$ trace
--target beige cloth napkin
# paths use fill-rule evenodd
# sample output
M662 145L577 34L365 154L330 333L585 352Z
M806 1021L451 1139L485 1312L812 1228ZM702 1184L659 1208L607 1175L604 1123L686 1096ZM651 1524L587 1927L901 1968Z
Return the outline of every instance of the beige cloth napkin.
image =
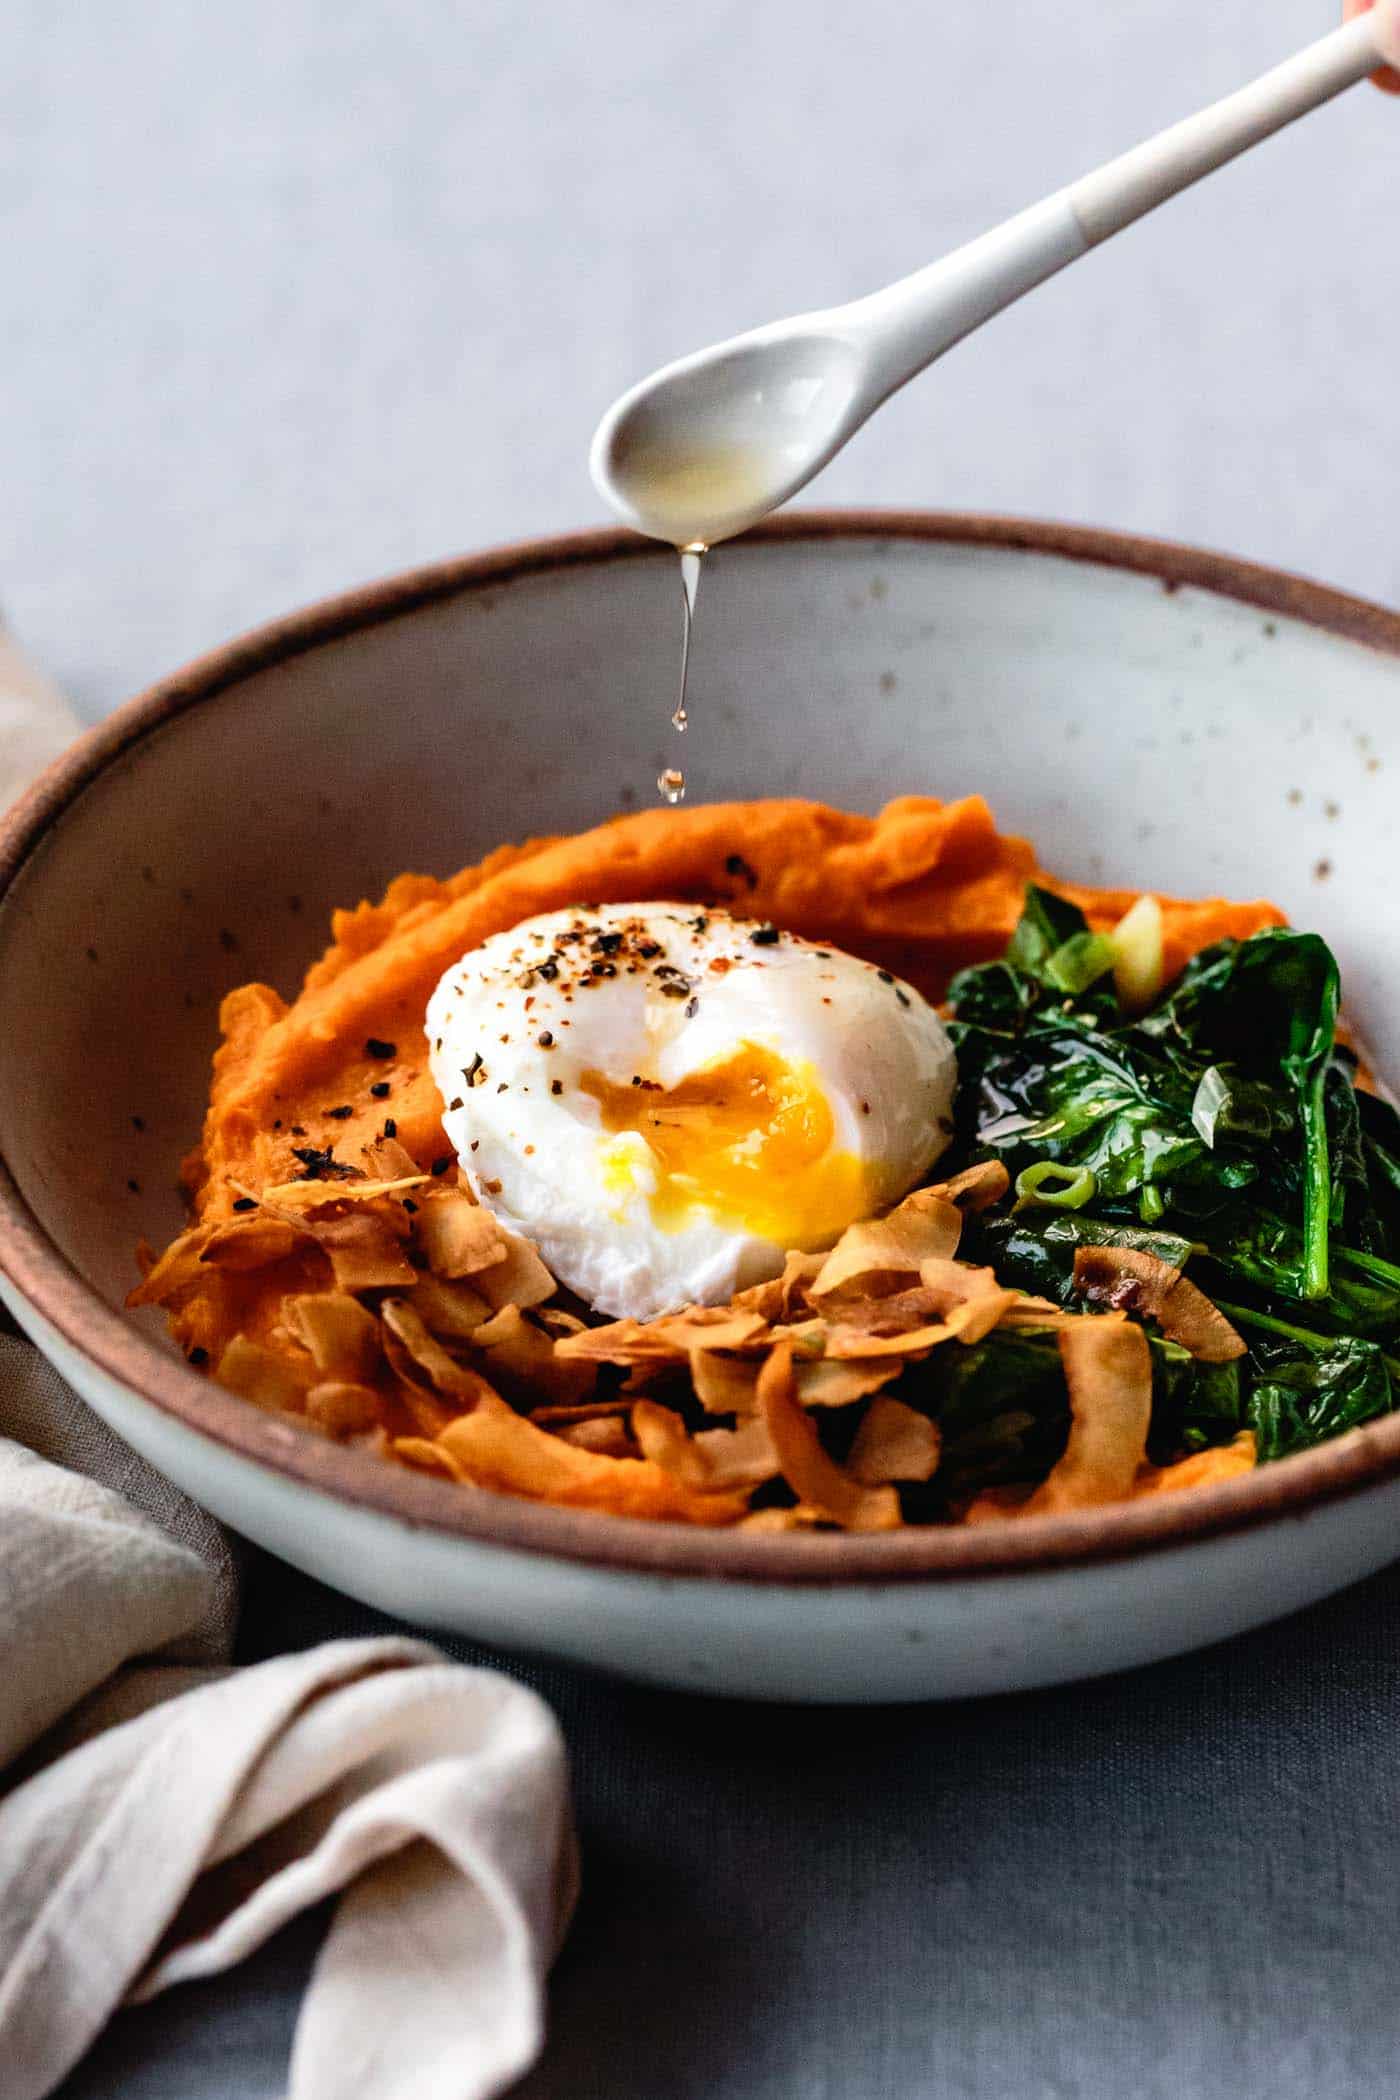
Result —
M24 657L0 621L0 813L7 807L31 781L78 733L80 724L65 699Z
M502 2091L532 2063L542 2040L543 1981L573 1897L565 1750L554 1718L536 1695L500 1675L448 1663L429 1645L405 1639L348 1640L232 1672L211 1659L227 1651L233 1593L230 1551L218 1528L117 1442L26 1343L0 1336L0 1429L35 1437L50 1455L0 1434L0 1754L12 1789L0 1798L0 2092L6 2100L38 2100L60 2081L122 2002L228 1968L301 1909L344 1890L302 2006L290 2073L291 2100L473 2100ZM66 1451L127 1487L127 1495L51 1462Z
M345 1640L241 1670L227 1667L238 1600L234 1552L223 1529L120 1443L29 1345L0 1333L0 2100L42 2100L81 2057L119 2005L233 1965L301 1909L341 1895L299 2013L288 2100L485 2100L515 2082L542 2045L544 1976L572 1909L575 1881L565 1748L551 1712L532 1692L499 1675L448 1663L432 1646L406 1639ZM73 716L0 632L0 809L74 733Z

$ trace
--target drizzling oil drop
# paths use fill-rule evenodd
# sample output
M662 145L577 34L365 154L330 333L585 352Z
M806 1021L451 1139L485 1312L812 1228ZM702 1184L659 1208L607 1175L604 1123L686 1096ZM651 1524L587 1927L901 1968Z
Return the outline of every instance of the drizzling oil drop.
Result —
M703 542L696 541L681 547L679 553L683 591L683 629L679 697L671 719L675 732L683 734L688 726L687 691L693 627L702 559L707 550ZM679 767L666 767L658 777L658 790L666 801L674 806L683 799L686 788L684 773Z

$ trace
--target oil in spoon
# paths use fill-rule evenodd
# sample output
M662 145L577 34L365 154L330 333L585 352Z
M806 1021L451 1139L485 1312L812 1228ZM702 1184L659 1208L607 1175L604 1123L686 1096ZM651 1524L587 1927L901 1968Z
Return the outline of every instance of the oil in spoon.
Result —
M673 728L682 735L690 724L687 703L688 681L694 619L702 559L708 549L704 542L694 540L678 549L683 591L683 627L679 697L671 719ZM663 769L658 778L658 789L665 801L675 807L684 797L686 788L684 772L680 767L669 766Z

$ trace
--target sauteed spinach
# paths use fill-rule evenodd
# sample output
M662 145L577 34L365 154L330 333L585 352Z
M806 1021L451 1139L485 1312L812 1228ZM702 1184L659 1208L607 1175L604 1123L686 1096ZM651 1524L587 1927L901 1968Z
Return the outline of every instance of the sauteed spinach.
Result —
M1318 935L1273 929L1204 949L1145 1014L1126 1013L1114 989L1115 945L1067 901L1034 886L1003 960L962 971L950 988L960 1083L955 1107L957 1164L995 1156L1012 1176L1008 1198L969 1223L966 1256L992 1263L1003 1281L1071 1305L1075 1249L1094 1242L1134 1246L1186 1270L1249 1342L1248 1355L1227 1367L1199 1364L1171 1344L1154 1339L1154 1442L1190 1451L1253 1428L1261 1460L1300 1450L1392 1409L1400 1397L1400 1119L1384 1100L1356 1088L1356 1056L1335 1039L1340 987L1335 959ZM942 1410L964 1425L947 1441L947 1464L983 1481L1025 1477L1023 1444L1044 1439L1037 1383L1009 1359L1037 1343L993 1334Z

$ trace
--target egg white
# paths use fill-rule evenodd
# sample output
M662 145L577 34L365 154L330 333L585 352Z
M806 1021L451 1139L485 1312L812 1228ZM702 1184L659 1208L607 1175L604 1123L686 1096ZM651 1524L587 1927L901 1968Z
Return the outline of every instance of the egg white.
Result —
M671 1230L653 1216L659 1162L641 1133L605 1131L599 1104L579 1083L589 1070L622 1087L643 1077L665 1089L753 1044L814 1075L835 1124L830 1153L851 1153L863 1165L861 1215L893 1203L920 1179L947 1144L956 1072L952 1047L938 1016L914 989L854 957L714 911L662 902L559 911L528 920L467 954L444 974L429 1002L426 1022L433 1074L445 1104L443 1121L463 1171L481 1201L536 1244L554 1275L600 1313L648 1319L690 1303L723 1303L738 1289L781 1272L787 1247L699 1203Z

